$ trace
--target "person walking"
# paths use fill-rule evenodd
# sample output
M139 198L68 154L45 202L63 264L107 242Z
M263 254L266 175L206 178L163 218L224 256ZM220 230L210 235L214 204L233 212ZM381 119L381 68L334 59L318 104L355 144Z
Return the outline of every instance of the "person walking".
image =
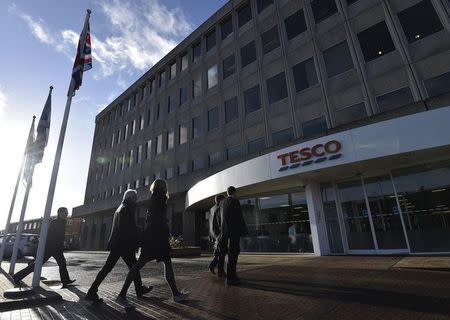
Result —
M77 280L74 279L70 279L67 269L66 260L63 253L64 249L65 229L68 212L67 208L61 206L57 211L57 217L50 221L47 238L47 241L45 247L43 263L47 262L52 257L55 259L59 267L59 271L63 289ZM22 279L34 271L35 264L35 260L26 267L13 275L13 280L16 285L20 285Z
M138 229L135 222L135 217L137 198L137 191L130 189L125 191L122 202L114 214L111 231L108 243L107 249L110 250L108 257L104 265L97 275L86 295L84 299L96 302L100 302L104 300L98 297L98 289L101 283L112 270L120 258L126 263L129 269L136 264L137 260L135 254L135 252L138 247ZM143 286L139 272L134 279L134 284L137 297L141 297L145 294L151 291L153 287Z
M227 250L228 254L228 259L226 275L226 285L240 285L240 280L237 275L236 269L238 258L240 251L240 237L248 234L248 230L245 222L243 216L239 200L237 198L236 187L230 186L227 190L228 197L223 201L222 207L223 213L221 247L222 245L223 250Z
M215 268L218 267L218 277L222 278L226 276L224 269L224 255L221 249L220 243L221 239L222 212L222 203L226 197L220 194L215 196L215 204L210 210L209 224L210 230L210 236L214 243L214 256L209 266L210 271L215 275Z
M150 187L151 194L146 219L146 226L144 232L141 252L137 262L130 270L119 294L115 300L126 308L134 308L127 300L126 296L129 286L148 261L155 260L158 262L162 261L164 265L165 277L166 281L171 289L174 301L178 302L186 300L188 296L188 292L179 291L176 285L174 273L170 254L169 233L169 229L166 216L168 195L168 191L166 181L161 179L156 179Z

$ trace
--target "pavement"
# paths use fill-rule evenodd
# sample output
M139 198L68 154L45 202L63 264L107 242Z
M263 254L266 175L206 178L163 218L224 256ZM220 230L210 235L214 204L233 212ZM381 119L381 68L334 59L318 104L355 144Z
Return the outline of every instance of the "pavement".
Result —
M164 283L162 265L151 262L142 272L143 282L154 286L153 291L145 298L137 299L131 286L128 296L130 302L136 306L136 311L127 313L114 300L125 278L126 266L121 262L100 288L99 294L106 302L98 305L83 300L85 293L106 257L105 253L91 253L75 252L66 254L70 276L76 275L78 285L65 289L61 289L56 263L50 261L43 269L44 282L56 293L63 297L61 301L26 307L2 312L0 320L69 319L227 319L394 319L450 319L450 257L345 256L317 257L309 255L295 256L274 256L240 255L238 272L243 282L240 287L225 287L223 281L209 273L207 267L210 257L206 256L190 259L173 259L178 287L191 291L190 299L184 303L176 303L171 300L168 286ZM0 290L5 290L4 280L0 277Z

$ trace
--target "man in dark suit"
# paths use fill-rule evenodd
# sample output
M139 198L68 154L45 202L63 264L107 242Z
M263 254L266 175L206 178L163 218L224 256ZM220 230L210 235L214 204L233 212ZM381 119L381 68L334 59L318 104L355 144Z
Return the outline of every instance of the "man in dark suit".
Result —
M64 249L65 229L68 212L67 208L63 207L60 207L57 212L57 218L50 221L45 249L45 253L43 263L47 261L52 257L55 259L59 267L59 272L63 288L76 281L70 279L67 269L66 260L63 254ZM35 262L32 262L25 268L13 275L14 282L18 285L23 278L34 271Z
M248 234L248 230L245 222L243 216L239 200L237 199L236 188L230 185L227 190L228 197L224 201L222 205L223 214L222 227L222 246L224 250L228 249L228 258L226 280L226 285L239 285L240 281L236 272L236 267L240 250L240 237Z
M222 214L222 203L225 198L222 194L215 196L215 204L210 210L209 224L210 226L210 236L214 243L214 257L212 261L209 266L210 271L215 275L215 268L218 267L218 277L225 277L224 264L224 255L221 249L220 244L221 236Z
M87 293L85 299L93 301L102 302L97 293L100 284L114 267L121 257L127 265L129 269L136 264L137 260L135 254L135 252L138 247L138 229L135 220L135 214L137 198L137 191L129 189L124 194L122 202L114 214L110 237L108 243L108 248L110 252L105 264L99 272ZM134 280L135 289L137 297L141 297L152 290L152 286L148 287L142 285L142 281L139 272Z

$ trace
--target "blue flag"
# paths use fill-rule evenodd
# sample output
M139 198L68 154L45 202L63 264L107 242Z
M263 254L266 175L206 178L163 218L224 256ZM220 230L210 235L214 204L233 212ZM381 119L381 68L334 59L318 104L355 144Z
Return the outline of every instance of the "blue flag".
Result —
M41 163L44 153L45 147L47 146L49 135L51 115L51 95L53 88L51 85L47 100L38 123L37 130L37 134L36 139L34 145L35 159L35 163Z

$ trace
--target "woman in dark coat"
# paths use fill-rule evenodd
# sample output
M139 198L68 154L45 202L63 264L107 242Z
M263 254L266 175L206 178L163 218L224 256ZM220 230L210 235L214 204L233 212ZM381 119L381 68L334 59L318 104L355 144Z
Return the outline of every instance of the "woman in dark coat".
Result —
M171 289L175 303L176 302L187 300L188 292L181 292L177 289L170 255L169 232L166 215L168 194L166 181L157 178L150 187L151 194L149 206L146 219L146 223L140 257L137 262L130 270L121 291L117 297L117 301L128 305L126 294L131 283L139 273L146 263L152 260L161 261L164 263L165 271L165 278Z

